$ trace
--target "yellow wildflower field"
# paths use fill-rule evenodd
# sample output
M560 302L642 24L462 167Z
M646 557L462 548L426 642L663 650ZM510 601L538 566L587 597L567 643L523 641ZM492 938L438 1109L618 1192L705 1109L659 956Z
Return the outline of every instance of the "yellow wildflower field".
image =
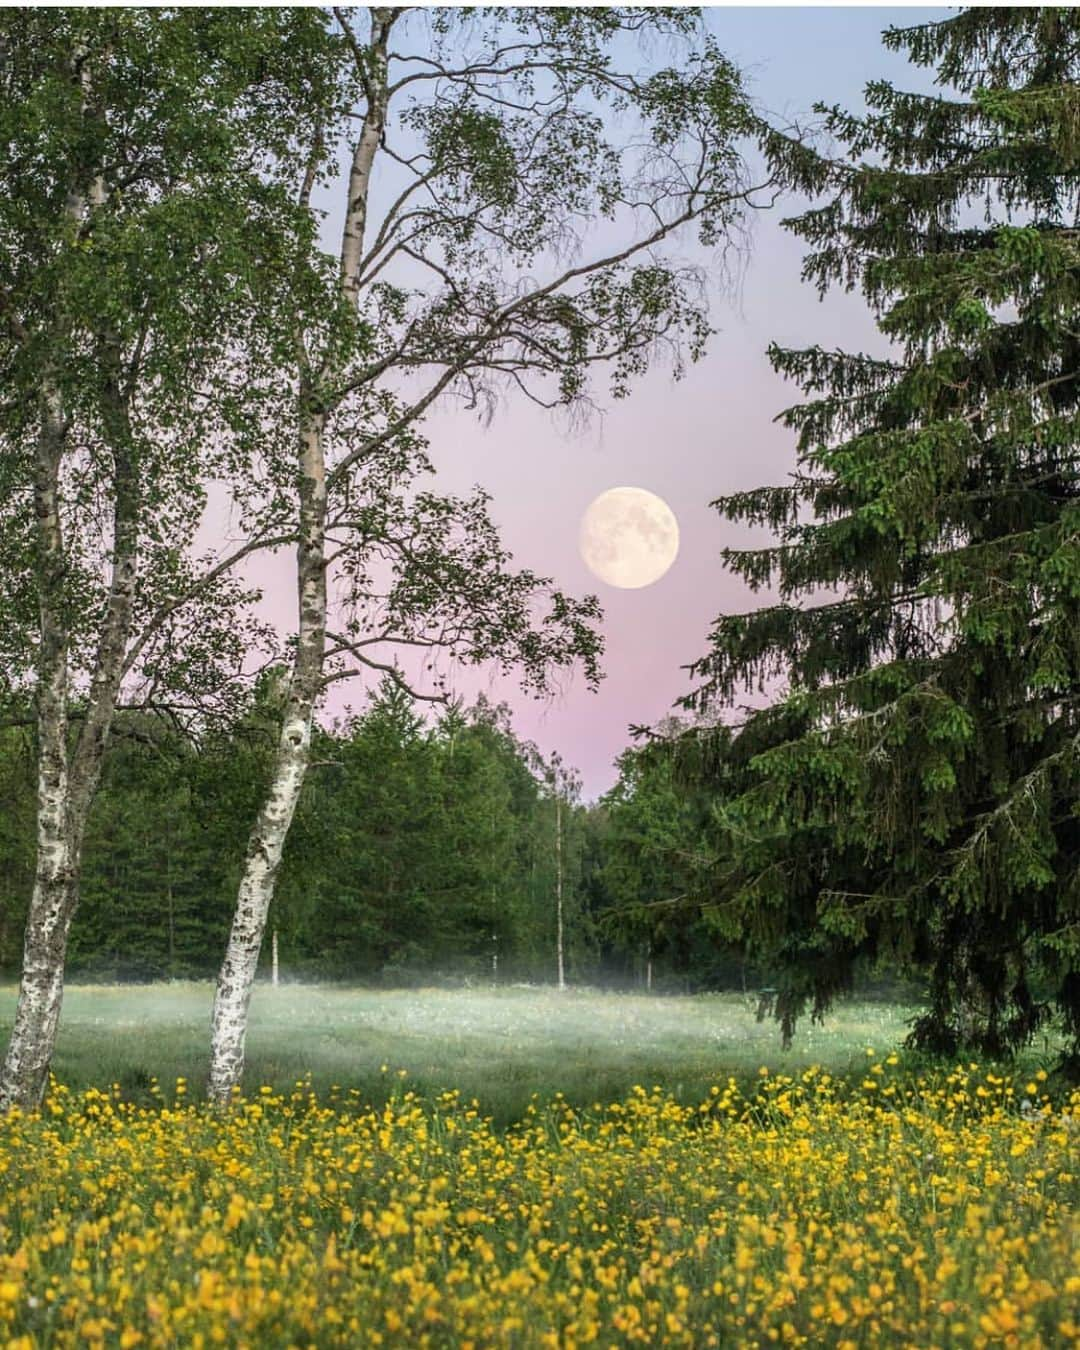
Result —
M624 1101L575 1110L561 1098L533 1104L522 1123L501 1132L453 1092L428 1102L402 1089L383 1107L368 1110L350 1091L319 1100L304 1083L284 1097L265 1089L222 1118L187 1102L182 1081L172 1102L145 1108L98 1089L76 1095L54 1084L43 1113L0 1120L0 1342L12 1347L93 1346L581 1346L1060 1346L1080 1339L1080 1093L1053 1103L1038 1082L1016 1084L974 1065L915 1081L868 1053L865 1077L843 1082L813 1068L796 1077L762 1074L751 1098L729 1079L696 1106L638 1087Z

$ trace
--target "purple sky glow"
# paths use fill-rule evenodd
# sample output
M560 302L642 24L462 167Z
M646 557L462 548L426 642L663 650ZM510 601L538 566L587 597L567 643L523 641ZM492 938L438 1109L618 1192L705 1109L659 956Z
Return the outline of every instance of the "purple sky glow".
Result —
M793 437L772 419L799 394L772 372L765 354L768 342L881 351L882 343L859 296L832 294L820 303L814 290L800 281L801 244L779 226L803 204L789 200L754 218L750 253L735 298L717 288L711 318L718 330L705 357L677 384L659 367L624 400L614 403L596 388L603 413L572 433L556 418L519 397L508 396L489 423L449 405L438 407L424 425L441 488L463 493L480 483L492 496L491 511L517 564L551 576L564 591L598 594L605 609L605 678L598 693L590 695L580 675L564 679L561 692L542 703L520 694L515 679L479 670L450 671L450 687L469 702L480 692L512 706L516 732L581 770L585 799L596 799L615 782L614 758L630 743L629 725L657 723L689 687L685 664L704 652L709 626L718 613L754 608L759 601L719 564L721 548L764 542L766 536L728 526L707 504L727 492L782 481L794 466ZM744 72L757 102L778 117L806 120L816 99L860 109L865 81L885 77L904 87L929 90L931 77L882 47L879 36L884 27L946 16L942 8L716 8L708 10L707 24ZM638 590L619 590L594 578L578 553L579 520L588 503L601 491L619 485L640 486L663 497L678 518L682 541L677 561L660 581ZM291 624L295 606L290 557L283 554L260 570L270 615ZM364 704L364 688L337 686L323 715L332 717ZM696 245L686 243L681 251L694 258Z

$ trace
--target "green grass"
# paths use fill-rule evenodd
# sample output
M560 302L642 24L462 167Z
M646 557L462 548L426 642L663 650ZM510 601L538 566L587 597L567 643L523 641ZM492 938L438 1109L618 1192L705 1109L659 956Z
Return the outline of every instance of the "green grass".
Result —
M840 1003L821 1025L801 1021L792 1047L784 1051L775 1021L756 1022L754 997L734 993L673 997L517 986L484 990L378 990L289 983L276 989L260 983L253 995L244 1086L249 1092L264 1084L282 1091L309 1073L316 1089L357 1088L366 1102L382 1102L405 1072L407 1084L425 1095L456 1088L503 1124L520 1118L534 1092L546 1098L559 1091L574 1105L621 1099L636 1084L661 1087L683 1102L700 1101L711 1085L732 1075L744 1086L764 1067L790 1073L816 1063L841 1076L864 1065L867 1046L881 1052L900 1046L915 1008L859 999ZM200 1098L206 1072L213 985L177 982L148 985L69 986L53 1072L73 1089L119 1083L125 1096L146 1100L152 1076L170 1093L177 1077L187 1078L192 1096ZM1040 1044L1013 1068L1017 1073L1051 1062L1056 1045ZM15 1004L16 988L0 985L0 1034L6 1038Z
M558 1090L576 1104L618 1099L636 1084L661 1086L682 1100L699 1100L711 1084L732 1075L745 1082L763 1065L788 1072L817 1062L840 1074L863 1059L867 1045L883 1051L902 1041L912 1009L884 1003L842 1003L822 1026L801 1025L792 1049L783 1051L775 1022L755 1022L753 998L737 994L667 997L521 987L492 990L420 990L380 991L311 985L259 986L254 993L247 1049L246 1089L265 1084L282 1090L309 1073L320 1091L334 1084L360 1090L365 1100L381 1101L404 1069L409 1085L426 1094L454 1087L503 1121L519 1118L534 1091L546 1097ZM74 1088L118 1082L127 1096L142 1097L154 1075L167 1090L182 1075L199 1096L206 1070L213 989L209 983L174 983L137 986L69 986L53 1072ZM17 990L0 986L0 1029L7 1033Z

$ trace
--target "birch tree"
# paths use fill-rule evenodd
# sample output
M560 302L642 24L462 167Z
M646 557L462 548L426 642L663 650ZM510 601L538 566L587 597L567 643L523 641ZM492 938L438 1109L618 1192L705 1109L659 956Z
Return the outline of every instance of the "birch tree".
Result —
M243 663L253 632L239 616L247 595L225 565L198 566L186 552L202 514L208 479L245 471L236 350L267 357L273 350L272 326L257 343L252 315L265 319L271 307L253 305L255 281L269 279L288 247L290 214L266 164L288 164L289 140L305 111L302 82L291 83L300 53L317 42L323 23L269 10L238 13L15 9L0 24L0 361L5 398L0 406L4 507L0 517L0 560L11 601L0 620L4 714L34 723L38 741L36 859L15 1025L0 1077L0 1106L35 1106L44 1092L60 1014L67 937L75 909L84 832L122 689L149 706L172 706L221 688Z
M554 860L556 985L560 992L566 989L565 921L564 898L564 812L572 809L580 795L581 785L580 775L572 767L565 765L560 755L555 752L548 763L539 762L553 806L554 823L553 838Z
M587 625L596 612L555 594L539 624L530 621L526 595L541 579L511 578L494 544L442 571L436 529L432 546L414 555L411 532L457 519L465 541L480 505L421 505L423 520L387 536L366 531L380 462L398 457L397 484L425 467L418 456L422 416L442 396L488 410L511 392L550 408L584 406L594 397L593 370L607 369L611 395L622 396L657 357L670 356L676 374L703 351L709 331L703 274L667 248L692 233L706 246L731 245L757 190L777 183L750 184L739 156L740 139L758 130L734 68L705 35L693 11L546 8L469 12L335 9L342 45L340 116L314 136L298 200L314 213L339 161L349 166L340 190L342 223L321 327L296 325L293 348L298 617L290 686L270 791L251 833L235 918L215 997L209 1092L222 1105L241 1081L248 1001L282 848L305 777L315 703L325 685L328 650L360 669L381 665L374 653L380 639L441 644L460 657L524 663L527 679L542 686L545 668L596 655ZM329 631L328 577L341 562L349 575L363 575L373 536L398 559L397 594L409 602L406 626ZM640 37L688 54L649 73L638 74ZM428 602L444 609L433 635L423 608Z

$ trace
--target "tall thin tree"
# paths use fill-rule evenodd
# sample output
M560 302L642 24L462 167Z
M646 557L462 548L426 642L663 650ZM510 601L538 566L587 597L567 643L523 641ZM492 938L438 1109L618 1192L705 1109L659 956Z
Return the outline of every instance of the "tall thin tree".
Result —
M238 372L232 344L243 334L249 360L256 353L248 283L275 252L289 248L291 220L261 157L270 147L286 166L290 136L305 114L302 80L292 85L299 55L324 31L319 21L272 11L222 12L8 10L0 24L0 365L9 397L0 406L5 495L0 516L0 549L11 599L0 618L6 720L32 720L38 738L37 855L15 1025L0 1078L0 1105L35 1106L44 1090L60 1013L67 937L75 909L85 826L125 680L136 680L150 704L210 683L243 658L244 622L211 623L244 598L221 566L200 572L183 553L201 518L206 479L241 471L229 422ZM180 655L169 645L201 601L203 634L217 635Z
M738 153L741 139L758 128L734 69L702 32L696 13L628 8L410 12L378 6L367 11L335 10L348 65L341 68L342 118L314 139L299 201L313 209L313 188L342 152L348 164L340 245L332 264L315 264L313 273L331 277L323 330L298 327L294 342L298 621L293 668L272 785L251 836L233 929L216 991L209 1095L224 1105L241 1078L248 1002L276 870L302 785L328 647L328 568L345 559L353 576L367 574L373 538L367 520L380 490L373 476L388 456L406 470L424 413L443 394L490 406L500 385L552 408L587 400L591 370L607 366L616 397L660 354L699 356L708 334L701 271L663 256L665 242L694 226L705 245L731 245L753 193ZM454 617L442 636L460 654L523 663L528 679L538 680L543 667L596 656L586 625L593 612L556 595L540 628L526 622L526 586L471 591L472 629ZM431 606L462 611L464 571L441 568L436 547L423 560L401 534L391 546L402 563L400 595L408 591L410 627L395 636L423 644ZM618 64L632 38L642 34L694 43L686 62L641 75ZM361 623L329 638L334 652L369 670L382 628ZM475 515L475 509L430 503L427 518ZM482 569L490 587L503 572L501 554ZM595 221L605 222L586 250L580 232Z

